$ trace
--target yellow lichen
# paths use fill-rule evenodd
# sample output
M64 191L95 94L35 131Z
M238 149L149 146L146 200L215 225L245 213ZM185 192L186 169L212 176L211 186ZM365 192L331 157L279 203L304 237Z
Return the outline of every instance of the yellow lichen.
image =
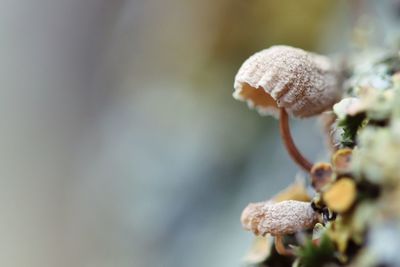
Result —
M323 199L330 210L340 213L346 212L353 204L356 198L356 186L354 181L350 178L342 178L336 182L323 193Z

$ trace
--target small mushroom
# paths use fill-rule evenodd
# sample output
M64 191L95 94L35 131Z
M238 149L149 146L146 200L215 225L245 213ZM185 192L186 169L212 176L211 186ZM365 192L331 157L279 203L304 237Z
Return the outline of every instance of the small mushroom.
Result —
M285 248L282 236L296 233L303 230L313 228L315 224L319 221L319 213L314 210L309 202L305 202L292 200L287 200L278 203L271 201L251 203L243 210L241 217L242 226L247 230L255 232L253 234L264 236L269 234L275 237L275 248L279 254L289 256L293 255L293 250Z
M305 202L290 200L275 203L270 201L255 203L250 203L242 212L241 220L243 227L247 230L253 231L257 235L264 235L269 233L274 236L292 234L303 230L312 228L319 219L319 213L314 210L309 202Z
M307 171L310 171L312 164L302 156L296 147L291 137L288 121L288 113L301 118L316 115L332 107L340 95L340 90L338 90L338 74L329 58L302 50L288 46L279 45L270 47L255 54L245 61L239 70L235 78L233 98L240 100L246 101L250 108L255 108L261 115L272 115L276 117L280 116L280 126L281 134L287 149L294 161Z

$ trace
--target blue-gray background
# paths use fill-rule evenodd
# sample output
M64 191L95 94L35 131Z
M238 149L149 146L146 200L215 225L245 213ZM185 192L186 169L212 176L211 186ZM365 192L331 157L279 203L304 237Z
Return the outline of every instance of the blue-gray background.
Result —
M366 29L380 33L393 30L391 18L398 15L400 9L397 1L381 1L373 7L360 1L340 1L204 0L198 1L176 0L32 0L28 1L0 0L0 112L1 116L0 137L0 265L10 267L61 267L172 266L210 267L239 266L253 236L242 230L239 221L241 211L248 202L262 200L269 197L292 181L299 172L285 152L278 136L277 121L272 118L262 118L231 97L234 76L241 63L252 53L274 44L286 44L324 53L346 52L352 39L362 38L364 32L353 33L352 28L358 23L377 25ZM314 160L326 159L324 144L317 120L292 121L295 138L304 154ZM361 16L366 12L374 14L371 18Z

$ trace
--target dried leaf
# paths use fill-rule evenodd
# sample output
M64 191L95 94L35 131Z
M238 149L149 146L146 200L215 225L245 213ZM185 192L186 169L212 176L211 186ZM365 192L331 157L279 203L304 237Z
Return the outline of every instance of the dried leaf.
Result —
M267 259L271 252L271 250L273 243L273 238L269 235L265 235L267 236L256 236L250 249L244 258L244 262L247 264L257 264L261 263Z

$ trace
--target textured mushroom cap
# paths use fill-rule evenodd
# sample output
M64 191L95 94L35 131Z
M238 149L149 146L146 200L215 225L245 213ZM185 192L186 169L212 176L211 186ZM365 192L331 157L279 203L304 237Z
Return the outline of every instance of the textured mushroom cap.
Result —
M287 46L272 46L253 55L243 63L235 78L233 95L235 99L246 101L250 108L255 108L263 115L272 115L277 116L280 108L284 108L291 114L297 117L307 117L315 115L331 108L333 104L337 101L340 94L338 87L338 76L329 58L299 49Z
M241 222L244 229L252 231L257 235L261 235L260 234L258 230L258 226L263 219L264 215L264 211L263 208L265 204L265 202L260 202L256 203L250 203L243 211L241 215ZM272 204L274 202L267 202Z
M277 235L292 234L303 230L312 228L319 220L319 214L313 210L309 202L305 202L290 200L275 203L270 201L266 202L250 203L243 211L241 217L242 226L247 230L253 231L257 235L264 235L268 233L275 236Z

